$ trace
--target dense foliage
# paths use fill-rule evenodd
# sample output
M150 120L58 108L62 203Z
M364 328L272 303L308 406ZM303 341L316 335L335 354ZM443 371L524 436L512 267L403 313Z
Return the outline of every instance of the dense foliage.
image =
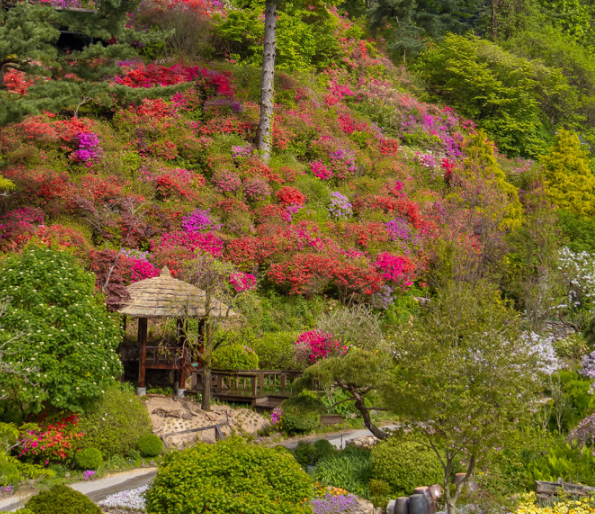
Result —
M115 455L126 456L133 450L138 450L139 441L143 436L151 434L151 421L146 409L142 402L134 393L121 391L119 389L113 388L80 419L79 428L85 435L79 444L83 448L94 448L100 451L104 458L109 458Z
M101 511L87 496L64 485L55 485L49 489L42 491L27 501L26 508L36 514L65 514L75 512L83 514L101 514Z
M2 263L0 274L0 287L10 298L9 307L3 317L3 329L0 333L0 342L8 341L14 333L24 333L24 339L11 342L12 347L4 358L8 361L27 362L26 370L29 381L19 374L3 374L0 378L0 392L8 396L8 400L26 411L39 412L43 405L52 406L60 410L81 411L85 405L99 398L121 373L121 364L115 351L121 339L121 332L115 319L108 313L100 297L95 296L93 275L84 271L74 257L66 252L44 248L30 247L21 254L10 254Z
M231 439L214 445L198 443L195 447L175 453L168 454L147 494L147 511L158 513L170 512L173 507L183 513L193 512L208 503L213 512L224 513L240 510L266 514L285 513L311 513L311 508L305 503L311 495L311 481L290 454L270 448L247 445L240 439Z

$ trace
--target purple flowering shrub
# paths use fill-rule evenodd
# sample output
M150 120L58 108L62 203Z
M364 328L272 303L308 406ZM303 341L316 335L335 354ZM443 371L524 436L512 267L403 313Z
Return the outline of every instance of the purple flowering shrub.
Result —
M335 219L339 220L348 218L353 215L353 206L347 197L338 192L332 192L331 195L331 203L329 207L329 212L331 216Z

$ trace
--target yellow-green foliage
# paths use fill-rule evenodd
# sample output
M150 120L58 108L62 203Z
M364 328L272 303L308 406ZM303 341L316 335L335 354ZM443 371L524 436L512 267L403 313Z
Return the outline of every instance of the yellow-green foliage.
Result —
M470 135L465 142L464 147L465 158L464 163L463 178L474 180L483 180L494 186L484 190L487 194L491 189L504 195L507 204L498 206L498 213L493 213L498 216L503 208L505 215L499 228L509 230L519 227L522 221L523 210L518 195L517 188L506 180L505 174L498 164L494 152L494 147L483 130L478 130L476 134ZM485 202L479 202L479 207ZM487 201L486 206L491 202Z
M0 177L0 191L2 191L11 190L15 188L15 186L13 182L1 176Z
M556 140L548 155L542 158L546 183L547 194L559 208L580 216L592 216L595 212L595 178L589 167L589 163L586 151L581 148L581 144L577 134L566 130L560 130L556 136Z

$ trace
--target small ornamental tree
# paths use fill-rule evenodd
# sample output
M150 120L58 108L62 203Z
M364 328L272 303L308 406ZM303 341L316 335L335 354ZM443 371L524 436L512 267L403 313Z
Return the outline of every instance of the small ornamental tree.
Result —
M200 302L204 307L205 314L199 325L198 333L195 338L185 329L192 352L202 361L203 375L202 409L210 411L211 401L211 373L214 361L213 351L223 343L225 337L215 339L216 329L222 321L233 319L237 320L241 319L238 309L241 304L249 299L251 290L256 287L255 276L238 272L231 264L217 260L207 252L196 256L196 258L186 264L184 275L185 279L204 291L204 297L192 299L186 307L191 308L194 301Z
M580 216L592 216L595 212L595 178L589 166L588 152L581 147L581 143L577 134L564 130L559 130L554 144L551 148L549 154L542 158L547 194L559 208Z
M464 485L480 462L497 446L504 446L519 422L528 418L540 386L537 350L532 347L530 339L521 337L519 317L499 297L499 293L493 288L481 284L451 283L446 285L430 303L424 315L414 325L405 325L395 336L393 349L397 363L392 379L382 389L385 405L412 422L408 427L421 434L426 445L436 453L444 469L444 488L448 514L456 513L456 504ZM460 459L466 467L465 479L454 488L450 488L450 478L455 459Z
M326 389L341 388L348 394L348 398L333 405L330 409L343 402L352 401L362 416L365 425L378 439L387 439L387 434L371 422L371 410L384 410L383 408L366 405L366 396L376 389L380 389L389 376L387 371L388 361L385 354L379 352L362 350L353 347L345 356L322 359L312 366L305 370L301 382L303 386L312 384L316 382Z
M0 289L10 297L10 304L2 320L3 326L0 332L0 346L7 341L9 350L4 354L5 362L26 371L28 375L1 373L0 378L0 393L24 412L38 412L49 405L63 411L81 412L87 402L101 398L103 392L121 373L121 364L115 351L121 339L121 330L116 319L105 308L101 297L95 295L95 277L81 268L72 255L65 252L29 246L21 255L11 254L4 260L0 269ZM14 334L23 334L23 339L12 349Z

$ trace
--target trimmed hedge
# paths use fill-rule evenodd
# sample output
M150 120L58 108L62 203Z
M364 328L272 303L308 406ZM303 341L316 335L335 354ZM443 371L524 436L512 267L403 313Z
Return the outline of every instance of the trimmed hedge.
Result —
M138 444L139 450L142 456L149 458L156 457L162 453L164 449L164 445L161 439L157 436L153 434L148 434L141 437Z
M219 369L240 370L251 370L259 368L259 357L252 349L240 344L234 344L217 348L213 353L213 368Z
M85 470L95 470L99 468L103 465L103 458L101 453L99 449L93 448L87 448L81 450L76 453L75 458L76 463L79 468Z
M312 494L311 480L289 453L271 448L251 445L239 438L232 438L213 445L199 443L194 447L167 455L146 495L147 501L146 511L152 514L168 514L174 511L178 514L187 514L204 511L206 504L212 514L227 514L243 512L254 514L311 514L312 510L308 502Z
M411 436L394 436L389 439L376 445L372 451L372 470L373 478L387 482L391 487L393 493L399 496L406 496L412 494L414 489L419 486L429 486L436 483L442 483L444 478L444 472L439 460L434 451Z
M25 507L35 514L101 514L101 510L87 496L64 485L56 485L48 490L42 491L27 502Z

